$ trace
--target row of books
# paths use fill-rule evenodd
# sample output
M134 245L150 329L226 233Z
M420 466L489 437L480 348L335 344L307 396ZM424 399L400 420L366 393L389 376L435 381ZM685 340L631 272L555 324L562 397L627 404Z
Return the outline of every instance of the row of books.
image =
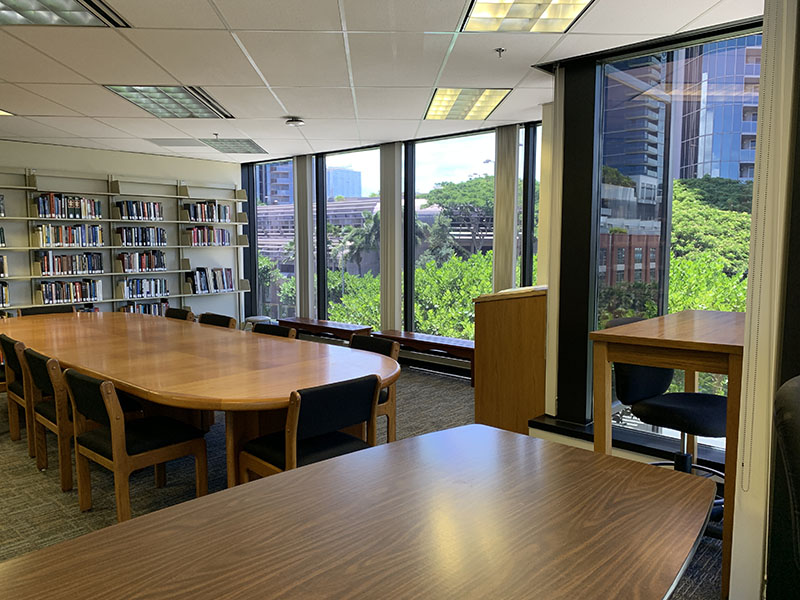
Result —
M127 278L120 283L123 291L123 299L169 296L169 292L167 279L147 278Z
M4 229L3 227L0 227L0 247L5 247L6 243Z
M225 204L217 204L216 201L206 201L204 202L188 203L184 204L184 209L188 212L190 221L207 222L222 222L227 223L231 222L232 210L232 206Z
M0 282L0 307L6 307L10 305L10 300L8 283L4 282Z
M104 272L103 259L102 254L98 252L87 253L72 255L66 255L56 254L51 251L37 251L35 260L40 264L41 272L42 276L67 275L94 274L100 274Z
M165 228L147 227L120 227L115 230L120 236L122 246L167 246L167 236Z
M0 277L8 277L8 258L4 255L0 255Z
M38 238L38 245L42 247L96 247L104 245L102 227L98 225L89 225L85 224L71 225L60 225L45 224L34 227L34 239Z
M194 294L202 294L217 293L235 291L232 268L218 268L198 267L191 272L186 274L186 281L189 283Z
M163 206L161 202L151 202L127 200L125 201L117 201L115 204L120 212L120 218L126 220L140 220L159 221L164 219L163 210Z
M230 246L232 237L230 230L219 229L212 227L195 227L186 229L190 236L192 246Z
M102 208L101 201L99 200L77 196L70 196L53 193L46 193L39 196L36 201L37 212L37 216L41 218L86 219L102 219Z
M167 270L166 257L164 251L155 251L133 252L124 252L117 255L118 260L121 262L123 272L130 273L160 271Z
M55 281L41 282L39 288L42 294L43 304L50 304L80 302L98 301L102 300L102 281L94 279L84 279L80 281Z
M168 301L162 301L158 302L143 303L135 302L128 303L124 306L119 308L118 312L145 314L159 316L164 316L169 306Z

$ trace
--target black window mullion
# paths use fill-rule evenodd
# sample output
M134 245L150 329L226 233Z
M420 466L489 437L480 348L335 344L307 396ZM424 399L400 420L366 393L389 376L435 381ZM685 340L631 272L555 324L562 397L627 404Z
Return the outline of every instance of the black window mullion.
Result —
M243 228L243 233L248 236L249 246L244 253L244 275L251 283L251 291L244 294L244 309L246 317L258 314L257 298L258 298L257 288L259 284L258 279L258 259L257 236L254 232L256 221L256 208L257 200L255 196L255 170L258 165L248 164L242 166L241 178L242 182L242 188L246 191L247 201L245 208L248 218L248 222Z
M535 190L537 127L537 123L528 123L524 127L523 171L522 204L522 231L521 286L529 286L533 284L533 251L535 240Z
M416 226L415 195L415 142L405 142L404 147L404 185L405 193L404 216L404 284L403 294L404 308L404 329L409 332L414 330L414 295L416 240L415 238Z
M315 183L316 217L316 228L317 234L316 238L317 302L317 319L328 319L327 270L327 196L326 173L326 162L324 154L317 154L315 158Z

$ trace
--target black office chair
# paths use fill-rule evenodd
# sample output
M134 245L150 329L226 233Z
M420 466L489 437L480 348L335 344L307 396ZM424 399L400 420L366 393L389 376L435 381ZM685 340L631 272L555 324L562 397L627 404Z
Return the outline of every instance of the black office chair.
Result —
M196 496L207 494L207 461L205 440L201 431L182 422L163 416L152 416L126 421L113 383L88 376L68 368L63 374L73 411L79 506L82 512L92 507L89 459L114 472L117 518L120 523L131 518L129 478L131 472L154 465L156 486L160 487L165 484L165 462L193 454L195 462ZM93 422L93 427L87 426L87 421Z
M192 321L195 319L194 314L190 310L181 308L174 308L170 307L166 309L164 316L168 318L179 320Z
M20 309L19 312L20 316L27 316L47 314L59 314L72 313L76 312L74 305L55 304L53 305L41 306L25 308Z
M9 433L11 441L18 441L21 437L19 413L20 408L24 411L28 452L30 457L35 457L35 450L33 428L33 410L25 396L24 377L20 360L20 356L25 348L24 344L4 334L0 334L0 349L3 355L7 387L7 394L9 425Z
M396 361L399 357L400 343L388 339L366 335L353 334L350 341L350 347L354 349L368 351L386 356ZM387 416L387 442L392 442L396 440L396 383L380 390L376 416Z
M230 328L232 329L236 327L236 320L233 318L228 316L211 313L204 313L199 316L198 321L201 324L206 324L226 328Z
M370 447L375 445L375 420L377 401L381 383L379 376L371 375L356 379L292 392L289 405L285 430L263 436L245 443L239 455L239 480L244 483L250 481L250 473L266 476L303 466ZM368 423L368 442L340 430L364 422Z
M253 325L252 331L255 333L263 334L286 338L295 339L297 334L296 329L279 325L268 323L257 323Z

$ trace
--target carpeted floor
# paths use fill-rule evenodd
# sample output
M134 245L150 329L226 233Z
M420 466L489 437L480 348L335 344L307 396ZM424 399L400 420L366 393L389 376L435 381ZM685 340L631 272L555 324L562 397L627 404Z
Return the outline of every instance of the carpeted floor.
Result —
M39 473L32 459L28 458L24 438L18 442L10 442L4 394L2 395L0 416L0 557L1 561L116 523L113 477L110 472L92 464L93 510L81 514L77 507L77 491L62 493L59 489L54 437L48 436L49 470ZM405 367L397 385L398 397L397 435L400 439L473 422L473 392L467 380ZM154 488L152 470L135 473L131 478L131 502L133 517L194 498L194 471L192 459L184 459L167 464L167 487ZM719 598L720 584L721 543L705 537L673 596L675 600ZM207 436L210 493L223 489L225 484L224 424L221 413ZM377 439L385 440L385 419L381 420Z

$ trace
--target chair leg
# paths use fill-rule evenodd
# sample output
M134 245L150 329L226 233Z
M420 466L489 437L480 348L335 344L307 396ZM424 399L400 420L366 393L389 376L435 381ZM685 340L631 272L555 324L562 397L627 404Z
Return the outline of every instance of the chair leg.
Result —
M396 410L395 406L391 406L389 410L386 415L387 419L387 442L390 443L396 441Z
M239 484L250 483L250 472L247 468L242 462L240 457L239 466Z
M203 438L200 449L194 453L195 459L196 495L198 497L207 495L208 489L208 478L207 453L205 440Z
M34 438L35 446L36 466L38 470L42 471L48 468L48 463L46 433L45 426L41 423L35 420L34 428L32 433Z
M161 488L165 487L166 483L166 464L164 463L154 464L154 468L155 488Z
M114 479L117 517L118 522L130 520L131 514L129 476L129 472L122 472L114 470Z
M8 403L9 428L10 438L13 441L17 441L21 438L19 415L19 405L9 398Z
M61 488L64 492L72 490L73 486L73 480L71 454L70 437L67 432L63 432L58 435L58 440L59 472Z
M29 456L32 458L36 456L34 426L34 421L33 410L26 408L25 411L26 435Z
M79 507L81 511L86 511L92 508L92 500L91 481L89 467L89 461L87 457L81 454L77 446L75 451L76 461L76 466L78 485L78 489Z

